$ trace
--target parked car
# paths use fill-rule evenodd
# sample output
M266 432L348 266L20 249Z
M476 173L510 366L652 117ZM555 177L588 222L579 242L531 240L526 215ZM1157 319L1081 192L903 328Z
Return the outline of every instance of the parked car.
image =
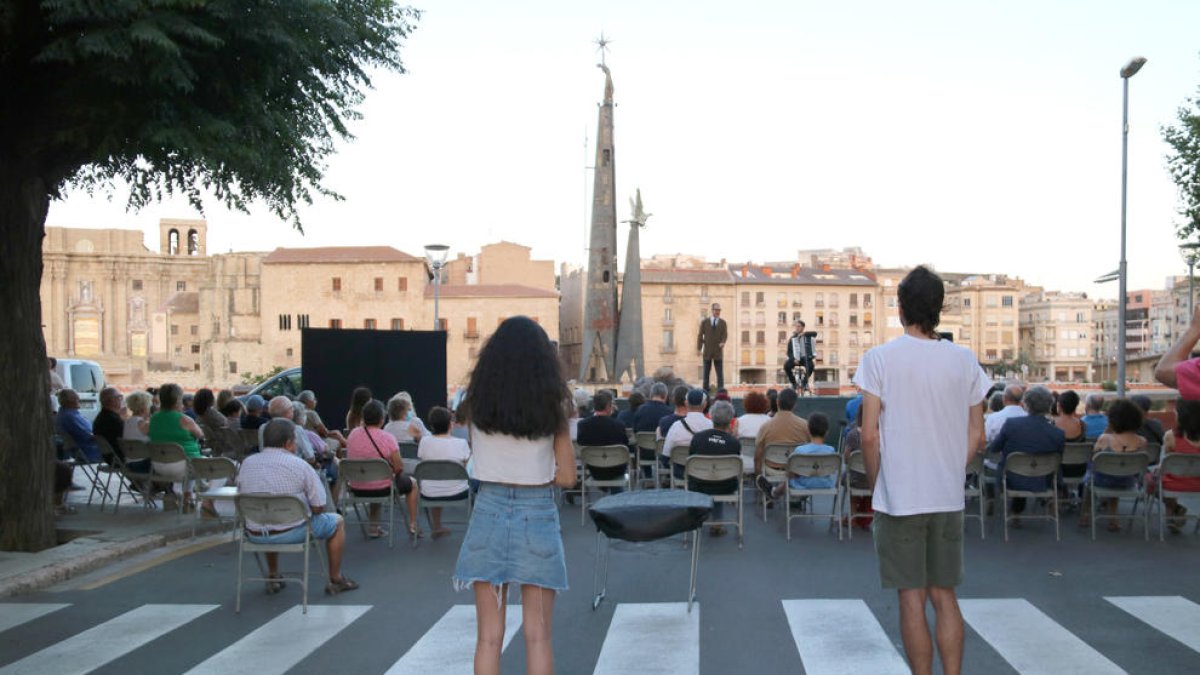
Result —
M106 385L103 369L98 363L89 360L57 358L56 372L62 379L65 388L71 388L79 394L80 402L80 412L89 422L94 420L100 410L99 393Z
M258 384L243 395L237 397L244 402L249 396L258 394L268 401L275 396L284 395L294 400L303 389L302 384L302 370L299 366L285 370Z

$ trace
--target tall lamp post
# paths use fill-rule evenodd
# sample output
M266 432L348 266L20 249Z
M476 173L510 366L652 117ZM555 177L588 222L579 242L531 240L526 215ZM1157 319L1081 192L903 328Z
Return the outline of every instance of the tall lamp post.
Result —
M1183 244L1179 247L1184 260L1188 266L1188 287L1189 291L1188 304L1188 322L1194 312L1194 269L1198 261L1200 261L1200 242L1191 242Z
M433 330L440 330L439 306L440 294L441 271L445 265L449 250L448 245L434 244L424 246L427 261L433 271L434 277L435 300L434 317L434 325Z
M1125 397L1126 373L1126 311L1127 297L1126 226L1127 198L1128 138L1128 117L1129 79L1139 71L1146 62L1145 57L1135 57L1119 71L1123 84L1122 166L1121 181L1121 223L1119 275L1118 316L1118 360L1117 393L1118 397Z

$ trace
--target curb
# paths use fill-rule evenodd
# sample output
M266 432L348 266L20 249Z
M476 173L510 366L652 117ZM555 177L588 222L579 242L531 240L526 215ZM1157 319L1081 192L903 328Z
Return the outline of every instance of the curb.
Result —
M0 579L0 598L33 592L90 572L123 559L143 553L182 539L191 538L191 524L156 534L144 535L128 540L88 549L66 559L48 564L33 570L16 574ZM218 524L197 526L196 535L207 534L221 530Z

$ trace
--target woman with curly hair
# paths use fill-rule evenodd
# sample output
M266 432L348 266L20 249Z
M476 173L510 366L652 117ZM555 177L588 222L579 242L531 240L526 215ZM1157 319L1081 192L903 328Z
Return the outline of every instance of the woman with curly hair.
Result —
M552 612L556 592L567 590L565 559L553 486L571 487L576 481L575 459L568 428L571 395L561 374L558 355L543 329L531 319L519 316L504 320L482 349L469 383L463 408L469 425L475 479L481 481L474 508L452 578L456 588L473 587L477 614L477 641L474 660L475 674L498 674L505 627L507 585L521 584L527 673L541 674L555 671L551 639Z

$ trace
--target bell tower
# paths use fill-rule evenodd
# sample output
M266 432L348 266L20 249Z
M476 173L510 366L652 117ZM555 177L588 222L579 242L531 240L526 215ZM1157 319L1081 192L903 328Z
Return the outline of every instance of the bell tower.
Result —
M160 254L175 257L202 257L206 255L206 221L202 219L160 219L159 227L160 233Z

